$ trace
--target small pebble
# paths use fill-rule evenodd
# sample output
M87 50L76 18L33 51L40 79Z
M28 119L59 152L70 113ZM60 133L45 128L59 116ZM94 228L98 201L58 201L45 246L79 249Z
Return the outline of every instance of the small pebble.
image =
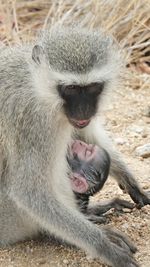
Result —
M127 229L129 228L129 223L124 223L122 226L122 228Z
M69 264L69 261L66 259L64 259L63 262L65 264Z
M144 127L136 125L131 125L133 126L129 126L127 129L127 133L133 132L137 134L141 134L144 130Z
M126 142L123 138L119 137L117 138L115 138L115 143L119 145L122 145L126 143Z
M145 131L142 135L143 138L147 138L148 136L148 135Z
M112 120L112 124L113 126L117 126L117 121L116 120Z
M135 151L136 155L141 157L146 158L150 157L150 143L148 143L142 146L137 147Z
M40 259L38 263L39 265L43 265L46 264L46 260L44 259Z
M149 118L150 118L150 107L149 105L144 114L144 115Z
M33 252L33 249L28 246L26 247L25 247L24 251L25 249L25 253L29 254Z

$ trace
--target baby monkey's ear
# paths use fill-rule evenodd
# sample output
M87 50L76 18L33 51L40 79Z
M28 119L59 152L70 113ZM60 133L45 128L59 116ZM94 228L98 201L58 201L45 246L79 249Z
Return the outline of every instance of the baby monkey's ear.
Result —
M35 45L32 50L32 58L35 62L35 63L39 65L39 63L40 65L44 57L44 48L43 50L42 46L38 45Z

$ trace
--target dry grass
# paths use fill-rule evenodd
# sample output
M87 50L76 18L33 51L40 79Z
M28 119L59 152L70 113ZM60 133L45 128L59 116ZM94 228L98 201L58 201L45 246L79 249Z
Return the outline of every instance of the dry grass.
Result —
M150 4L149 0L84 0L25 0L0 0L0 41L5 44L19 43L23 40L28 40L33 38L39 28L45 28L49 24L53 24L58 21L68 24L78 21L82 25L86 26L89 28L95 28L104 27L109 33L113 34L120 43L122 48L125 49L127 57L127 64L131 67L130 70L131 75L128 74L129 81L133 87L137 89L143 86L149 87L149 78L142 75L136 74L135 70L143 73L144 72L150 74Z

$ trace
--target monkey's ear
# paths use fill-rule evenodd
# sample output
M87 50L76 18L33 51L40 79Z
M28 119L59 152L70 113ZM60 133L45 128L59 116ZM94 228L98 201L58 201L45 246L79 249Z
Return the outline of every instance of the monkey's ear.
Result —
M44 50L43 49L40 45L35 45L32 50L32 59L36 62L34 63L41 64L42 59L44 54Z

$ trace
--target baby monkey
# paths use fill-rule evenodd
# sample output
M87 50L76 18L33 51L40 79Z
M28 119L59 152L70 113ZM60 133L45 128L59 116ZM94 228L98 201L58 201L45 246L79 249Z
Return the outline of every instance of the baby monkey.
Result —
M110 157L106 150L102 148L95 145L89 144L79 140L74 140L71 144L68 149L67 160L71 168L71 172L69 176L71 183L72 189L74 192L79 205L81 211L87 215L89 220L93 221L97 223L102 223L106 221L106 217L100 216L113 208L117 210L121 210L124 208L132 209L134 206L134 204L127 201L116 198L109 201L103 204L98 203L93 206L89 205L90 196L92 196L101 190L108 177L109 173L110 165Z

